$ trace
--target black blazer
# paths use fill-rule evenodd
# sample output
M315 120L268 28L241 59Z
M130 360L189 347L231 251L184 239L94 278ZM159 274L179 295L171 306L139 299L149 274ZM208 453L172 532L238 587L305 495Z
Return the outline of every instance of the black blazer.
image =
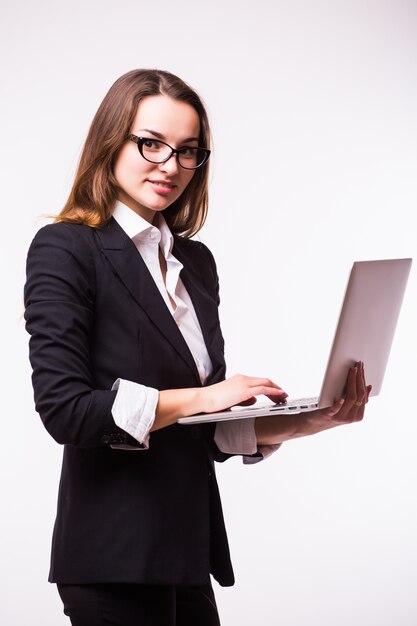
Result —
M220 453L213 440L214 425L188 426L173 425L152 433L149 450L126 451L112 448L111 443L139 444L115 425L110 411L116 394L111 387L116 378L120 377L159 389L191 387L201 385L193 358L135 245L113 218L101 229L65 223L52 224L41 229L34 238L28 254L25 298L27 330L30 334L30 352L36 408L50 434L65 447L52 549L50 581L63 583L134 582L152 584L202 584L208 581L210 571L222 586L234 583L213 461L223 461L231 455ZM207 384L221 381L225 375L224 346L218 318L218 282L214 258L202 243L176 238L173 253L184 266L181 276L193 302L213 365L213 372Z

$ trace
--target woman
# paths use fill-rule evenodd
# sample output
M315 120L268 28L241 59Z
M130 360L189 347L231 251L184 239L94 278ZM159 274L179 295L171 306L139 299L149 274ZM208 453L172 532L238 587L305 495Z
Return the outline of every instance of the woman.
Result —
M369 394L361 363L349 372L346 396L329 408L295 417L265 418L186 427L175 424L178 417L225 409L235 404L252 402L261 393L278 402L285 401L286 393L269 379L238 375L225 380L224 346L218 318L218 280L213 256L203 244L190 239L202 226L206 216L210 130L204 106L195 91L171 73L153 70L133 70L116 81L100 105L87 137L70 197L54 224L42 228L35 237L28 254L25 300L36 407L49 433L65 447L53 542L50 581L57 583L65 611L74 626L106 624L135 625L208 625L220 624L210 581L210 573L223 585L232 585L234 581L213 463L240 453L248 463L259 461L284 441L361 419Z

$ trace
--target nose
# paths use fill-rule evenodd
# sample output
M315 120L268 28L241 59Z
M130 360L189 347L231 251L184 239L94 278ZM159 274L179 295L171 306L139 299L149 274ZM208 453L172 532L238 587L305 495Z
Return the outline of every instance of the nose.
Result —
M160 169L165 172L172 175L178 172L179 166L177 158L177 155L173 153L170 158L166 161L160 164Z

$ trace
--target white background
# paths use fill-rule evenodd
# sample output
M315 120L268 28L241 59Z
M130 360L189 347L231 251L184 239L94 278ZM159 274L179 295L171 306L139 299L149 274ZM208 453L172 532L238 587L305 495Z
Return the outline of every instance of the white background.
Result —
M108 88L118 76L136 67L157 67L175 72L199 90L208 107L214 132L210 216L201 236L216 256L221 282L221 314L230 371L270 376L292 394L318 392L350 265L356 259L416 256L417 76L417 3L413 0L248 0L201 3L193 1L24 1L1 6L1 130L0 169L2 180L2 397L0 622L7 626L56 626L67 624L55 588L46 582L62 450L47 434L33 408L26 335L22 321L25 254L31 238L44 221L39 216L58 212L67 197L81 146L93 114ZM216 590L224 626L260 624L290 626L414 626L417 622L416 408L410 409L406 397L416 387L416 276L413 268L381 396L370 403L364 423L286 444L274 457L254 467L243 467L239 459L229 461L218 470L237 581L234 588Z

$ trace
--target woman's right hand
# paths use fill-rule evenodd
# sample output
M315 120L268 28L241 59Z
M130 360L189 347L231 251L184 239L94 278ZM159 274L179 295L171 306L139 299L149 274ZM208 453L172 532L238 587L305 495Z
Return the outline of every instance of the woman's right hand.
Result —
M269 379L249 376L240 374L237 374L221 382L209 386L202 389L203 401L204 407L201 412L209 413L219 411L226 410L235 405L242 405L246 406L255 403L257 395L264 395L274 402L278 403L284 402L288 395L281 387Z
M151 430L157 430L173 424L179 418L201 413L209 413L226 410L235 405L249 405L255 402L257 396L263 394L275 403L284 402L288 395L277 384L266 378L253 377L237 374L221 382L200 388L178 389L160 391L155 420Z

